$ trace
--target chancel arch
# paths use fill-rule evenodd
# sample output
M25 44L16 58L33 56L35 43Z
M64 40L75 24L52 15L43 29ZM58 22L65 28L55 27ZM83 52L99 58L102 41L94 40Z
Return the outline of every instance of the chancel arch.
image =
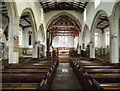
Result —
M66 11L60 11L60 13L58 13L50 18L46 25L46 27L48 27L52 21L54 19L62 15L66 15L70 17L76 21L82 30L82 24L80 20L77 19L80 19L75 16L73 16L75 15L71 13Z
M56 48L61 47L63 47L63 49L68 48L70 47L71 49L75 47L77 50L78 43L79 41L78 40L79 32L81 32L81 29L78 23L72 18L67 15L63 15L65 14L58 16L58 17L53 19L47 29L47 34L49 41L49 46L58 47ZM72 42L67 42L70 41Z

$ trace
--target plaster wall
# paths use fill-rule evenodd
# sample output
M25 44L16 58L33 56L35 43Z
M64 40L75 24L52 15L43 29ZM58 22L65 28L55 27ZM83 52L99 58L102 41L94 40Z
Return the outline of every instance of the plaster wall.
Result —
M31 28L27 28L24 30L22 30L22 46L20 47L27 48L32 48L32 44L30 47L29 42L29 31L33 31L32 30ZM33 39L33 38L32 37L32 39Z
M102 10L105 11L108 16L111 16L112 14L113 9L116 2L116 0L112 1L114 2L100 2L99 6L96 8L95 7L95 3L93 2L88 3L87 7L86 8L86 21L83 22L85 23L81 24L84 26L86 23L91 31L91 29L92 25L94 21L94 19L97 13ZM83 15L84 17L84 12ZM81 27L83 28L85 27ZM82 30L83 32L83 29Z
M79 43L78 42L78 38L80 37L75 37L74 42L74 47L76 50Z

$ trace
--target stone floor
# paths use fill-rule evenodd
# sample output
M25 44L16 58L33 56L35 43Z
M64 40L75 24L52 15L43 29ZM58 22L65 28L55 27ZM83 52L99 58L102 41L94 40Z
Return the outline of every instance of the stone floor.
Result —
M64 91L68 90L66 91L72 91L70 90L75 91L77 90L82 91L82 89L75 75L72 70L72 69L69 65L69 63L59 63L59 67L57 69L56 75L53 82L51 91L52 91L56 90L54 91L59 90L61 91L66 90Z

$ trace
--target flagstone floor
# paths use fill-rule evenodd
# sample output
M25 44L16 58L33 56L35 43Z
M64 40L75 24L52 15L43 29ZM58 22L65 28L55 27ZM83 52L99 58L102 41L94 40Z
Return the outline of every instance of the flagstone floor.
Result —
M67 91L65 90L72 91L70 90L74 91L77 90L81 91L82 89L79 83L79 82L76 77L74 73L73 72L72 68L70 67L68 62L65 63L61 62L60 61L59 66L57 69L56 75L53 82L52 87L51 91L52 89L52 91L57 90L55 91L59 90L63 90Z

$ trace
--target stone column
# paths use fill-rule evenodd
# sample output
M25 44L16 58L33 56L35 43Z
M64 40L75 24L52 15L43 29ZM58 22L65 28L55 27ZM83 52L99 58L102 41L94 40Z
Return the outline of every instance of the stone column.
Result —
M94 39L94 31L93 29L90 33L90 58L95 58L95 52Z
M116 12L115 16L110 16L110 62L113 63L119 63L119 27L118 23L119 25L118 12ZM117 11L118 11L118 10L117 9Z
M106 42L106 37L105 32L100 34L102 35L100 36L101 38L100 37L101 41L100 39L101 44L100 44L102 48L105 48L106 44L105 46ZM104 31L104 30L103 29L103 31Z
M79 45L81 46L80 53L81 54L82 47L83 39L82 35L83 34L79 33Z
M47 39L45 37L45 44L44 42L45 46L44 53L45 58L47 55L46 51L47 53L47 45L46 41Z
M18 36L19 39L19 17L10 17L9 28L9 63L18 63L19 62L19 48L18 50L18 51L15 51L14 48L15 48L14 41ZM18 49L19 47L19 46L18 44Z
M83 35L82 38L82 49L85 49L85 35Z
M37 54L38 50L38 46L37 41L38 43L37 39L37 35L36 30L32 30L34 31L33 36L33 55L32 53L33 58L37 58L39 56Z

